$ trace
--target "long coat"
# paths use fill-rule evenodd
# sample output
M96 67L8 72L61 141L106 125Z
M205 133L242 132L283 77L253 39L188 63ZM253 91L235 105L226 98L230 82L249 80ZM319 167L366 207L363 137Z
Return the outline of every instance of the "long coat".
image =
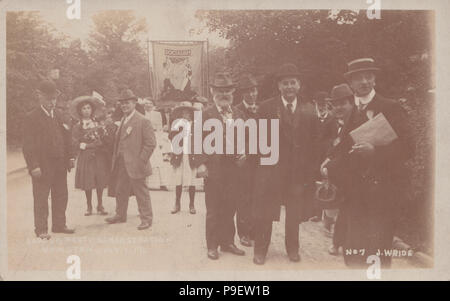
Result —
M366 257L375 254L379 251L383 252L392 248L392 242L398 215L399 203L407 183L407 177L404 163L412 154L412 143L406 113L399 103L376 94L374 98L361 113L355 106L341 133L342 142L332 149L330 153L331 163L327 166L331 182L336 184L343 192L345 199L340 217L345 225L344 254L346 263L351 266L366 266ZM349 132L368 120L367 111L372 111L374 116L382 112L398 136L396 140L385 146L376 146L373 155L368 158L349 152L353 143ZM381 262L384 267L389 266L391 258L386 256L381 256ZM357 250L358 254L350 255L350 251Z
M298 211L299 222L305 221L311 216L313 208L306 196L308 189L312 189L314 161L313 140L316 135L314 125L314 116L305 104L298 98L297 105L293 118L290 119L281 99L281 95L262 102L259 111L259 118L268 120L279 119L279 133L269 133L268 141L270 141L270 135L279 135L279 161L274 165L258 165L255 178L253 210L254 218L276 221L280 220L280 209L282 204L289 201L291 210Z
M48 154L51 153L52 141L52 135L49 134L51 131L52 126L48 117L41 107L38 107L28 114L25 120L24 127L23 153L27 167L30 172L36 168L40 168L43 176L45 178L49 170L51 170L54 164L51 158ZM75 157L72 147L71 140L71 131L68 125L63 122L61 117L55 109L54 114L55 121L63 134L64 150L64 158L68 168L70 159Z
M130 120L120 128L119 126L115 134L113 145L113 151L111 167L111 173L108 190L108 196L114 197L116 189L117 177L114 171L115 163L117 159L117 151L119 140L120 139L125 143L124 156L125 167L130 178L144 178L152 174L150 158L156 145L156 140L153 128L151 124L150 120L146 119L142 114L136 111Z
M112 161L112 168L114 168L115 162L117 159L117 151L119 139L123 142L125 146L123 156L124 156L125 166L130 178L144 178L151 175L151 165L149 160L156 145L156 140L153 128L150 121L140 113L136 111L129 121L122 126L122 129L119 128L116 134L115 148L114 149Z

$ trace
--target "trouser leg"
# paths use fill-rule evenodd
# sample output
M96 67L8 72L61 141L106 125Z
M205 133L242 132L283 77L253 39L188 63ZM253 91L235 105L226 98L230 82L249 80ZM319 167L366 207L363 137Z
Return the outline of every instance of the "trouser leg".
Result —
M67 207L68 199L67 174L67 170L63 160L55 164L56 168L52 181L51 191L52 213L52 228L64 228L66 225L66 215L65 215Z
M34 206L34 216L35 232L36 234L47 233L48 231L48 199L50 191L50 184L47 180L42 178L36 179L32 177L32 183Z
M116 214L124 219L127 217L127 212L129 197L131 193L131 186L130 179L126 170L124 163L123 158L118 158L116 170L115 170L117 178L116 186Z
M285 245L287 253L297 253L299 249L299 218L298 213L295 206L291 206L290 201L287 201L285 210L286 214L285 221Z
M205 229L207 248L210 249L217 249L218 245L219 216L219 202L218 196L221 194L217 192L217 188L210 180L206 179L205 182L205 196L206 214Z
M254 237L255 239L254 250L254 254L257 255L261 255L265 256L267 253L270 244L272 231L272 221L270 220L256 220L255 223L255 233Z
M146 184L146 178L141 178L139 179L130 179L130 184L131 182L132 189L135 194L137 202L140 215L141 221L144 222L152 223L153 215L150 194Z

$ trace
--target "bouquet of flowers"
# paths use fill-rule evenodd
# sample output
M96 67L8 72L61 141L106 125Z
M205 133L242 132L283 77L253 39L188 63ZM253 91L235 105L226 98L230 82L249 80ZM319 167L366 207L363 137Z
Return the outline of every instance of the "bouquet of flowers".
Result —
M95 121L91 120L87 120L89 121L83 121L82 126L82 128L84 132L84 134L81 139L81 143L80 147L81 149L85 149L88 144L100 145L102 140L106 134L106 129L104 125Z

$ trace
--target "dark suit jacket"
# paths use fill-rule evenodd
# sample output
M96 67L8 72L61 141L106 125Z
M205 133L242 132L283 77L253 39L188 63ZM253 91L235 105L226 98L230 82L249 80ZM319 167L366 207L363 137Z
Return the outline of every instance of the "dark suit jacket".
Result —
M43 175L44 176L53 166L52 158L48 155L52 146L52 140L50 127L52 126L49 120L50 118L39 106L26 116L24 124L24 130L23 153L29 172L36 168L40 168ZM66 162L69 168L69 159L76 157L71 146L71 131L68 125L67 125L62 122L60 114L54 109L54 118L56 119L59 129L63 133L64 153L64 158Z
M254 212L255 218L260 218L274 220L279 220L280 210L280 204L289 202L291 210L298 210L299 221L305 220L308 216L311 209L307 208L306 201L304 197L306 190L313 180L314 164L315 161L313 144L316 130L314 127L314 116L309 109L307 105L298 98L297 106L292 120L289 119L288 113L283 104L280 95L263 102L259 109L259 117L266 120L279 119L279 133L269 133L269 135L279 135L279 160L277 164L273 165L260 165L257 167L255 183L254 202Z
M206 164L208 171L208 181L221 179L224 177L224 171L227 170L225 173L235 173L236 171L236 176L238 176L237 171L237 167L235 158L237 157L237 135L235 135L235 140L234 142L235 150L234 154L214 154L206 155L204 149L202 155L198 159L198 165ZM218 111L217 107L215 105L203 111L202 117L203 123L209 119L216 119L222 121L222 117ZM235 107L232 107L232 116L233 120L240 119L246 120L244 114ZM226 153L226 129L224 125L223 130L223 152ZM203 131L203 137L208 136L211 132L207 131ZM230 163L230 164L223 163L226 161Z
M365 202L384 210L391 211L405 185L407 177L404 164L412 155L413 148L406 111L394 100L385 98L377 93L373 99L361 114L355 106L342 131L342 142L331 150L330 155L331 161L328 167L330 179L343 189L348 199L358 201ZM376 147L373 156L369 158L364 158L354 153L348 153L354 143L348 133L368 120L366 111L373 111L373 117L382 112L398 136L398 138L389 145Z

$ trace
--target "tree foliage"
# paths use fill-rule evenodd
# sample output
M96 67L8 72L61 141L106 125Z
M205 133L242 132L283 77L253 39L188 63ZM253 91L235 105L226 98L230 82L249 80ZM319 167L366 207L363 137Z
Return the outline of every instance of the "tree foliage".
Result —
M147 59L145 51L140 43L141 37L146 31L146 24L144 19L138 19L129 11L102 11L93 17L94 25L86 45L79 39L71 39L58 32L42 19L38 12L7 12L7 132L8 142L15 144L20 143L23 120L26 113L36 106L35 90L40 80L49 77L49 72L53 69L59 69L59 78L55 80L58 88L62 93L58 100L58 106L63 109L67 107L70 101L78 96L90 94L94 90L105 96L107 102L114 102L123 87L130 87L139 96L144 96L150 93L148 89Z

